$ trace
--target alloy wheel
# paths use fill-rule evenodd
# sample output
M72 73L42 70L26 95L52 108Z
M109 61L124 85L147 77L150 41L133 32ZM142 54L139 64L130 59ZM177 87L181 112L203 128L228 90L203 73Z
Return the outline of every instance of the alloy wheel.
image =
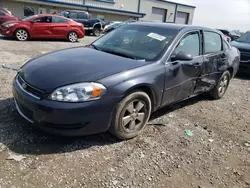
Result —
M146 112L146 106L144 102L144 101L139 100L135 100L133 101L127 105L127 106L122 117L122 126L125 132L133 132L141 129L141 124L142 126L144 122L146 117L147 117Z
M72 42L76 42L78 39L78 37L76 33L75 32L71 32L69 35L69 41Z
M220 95L224 94L228 86L229 80L228 76L226 75L224 75L221 80L219 85L218 90Z
M17 31L16 34L17 39L21 41L24 41L28 39L28 35L27 31L26 31L22 29L21 29Z

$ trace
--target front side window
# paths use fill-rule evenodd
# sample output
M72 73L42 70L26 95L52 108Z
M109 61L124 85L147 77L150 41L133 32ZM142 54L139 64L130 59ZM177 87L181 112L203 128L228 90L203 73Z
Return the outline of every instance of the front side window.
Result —
M34 15L35 13L34 8L30 7L24 7L24 17L28 17Z
M92 44L97 48L97 49L103 51L117 55L130 58L139 60L152 61L158 59L167 49L178 32L178 30L161 28L162 27L157 27L137 25L127 25L117 29L101 38Z
M52 23L52 17L51 16L47 16L45 17L41 17L33 21L36 23Z
M55 23L65 23L69 22L69 20L64 18L57 17L53 17L53 18L52 22Z
M186 52L188 54L193 55L191 56L195 57L200 55L200 43L199 36L198 32L194 32L196 33L192 33L187 35L182 39L181 40L175 50L175 52L176 54L181 51Z
M250 32L246 32L246 33L241 36L241 37L236 40L238 42L250 43Z
M88 17L87 13L81 12L78 13L78 18L81 19L88 19Z
M210 32L206 32L205 30L204 35L204 48L205 54L218 52L222 51L222 42L221 35L217 34L219 33Z

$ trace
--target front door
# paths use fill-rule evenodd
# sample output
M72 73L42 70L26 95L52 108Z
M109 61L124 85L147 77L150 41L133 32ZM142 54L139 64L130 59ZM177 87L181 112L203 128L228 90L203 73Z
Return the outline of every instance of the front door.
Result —
M54 37L52 31L52 17L50 16L43 16L45 17L40 17L36 19L32 22L31 30L30 30L32 38L50 38Z
M165 76L165 89L162 102L162 106L164 106L184 99L194 95L194 90L196 86L197 79L198 79L201 73L203 60L200 36L200 31L193 31L195 32L190 32L185 35L184 36L177 45L165 66L166 71ZM171 60L171 57L175 56L180 51L190 54L193 58L192 60L188 61Z

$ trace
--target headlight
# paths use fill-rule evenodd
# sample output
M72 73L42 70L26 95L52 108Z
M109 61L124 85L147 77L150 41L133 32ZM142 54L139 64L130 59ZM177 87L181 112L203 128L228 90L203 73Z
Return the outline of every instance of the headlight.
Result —
M4 26L8 28L13 26L17 24L15 23L10 23L12 24L8 24Z
M100 99L106 92L107 90L102 84L96 83L81 83L77 84L74 84L62 87L57 89L51 94L49 98L52 100L58 101L73 102L78 102L94 100Z

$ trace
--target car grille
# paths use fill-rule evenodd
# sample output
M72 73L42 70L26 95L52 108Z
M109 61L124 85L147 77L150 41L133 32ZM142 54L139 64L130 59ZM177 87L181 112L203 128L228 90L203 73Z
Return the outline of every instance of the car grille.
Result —
M43 97L44 93L43 91L32 86L23 80L20 76L19 74L17 77L17 81L19 84L19 85L21 88L23 90L30 95L36 98L41 99Z

